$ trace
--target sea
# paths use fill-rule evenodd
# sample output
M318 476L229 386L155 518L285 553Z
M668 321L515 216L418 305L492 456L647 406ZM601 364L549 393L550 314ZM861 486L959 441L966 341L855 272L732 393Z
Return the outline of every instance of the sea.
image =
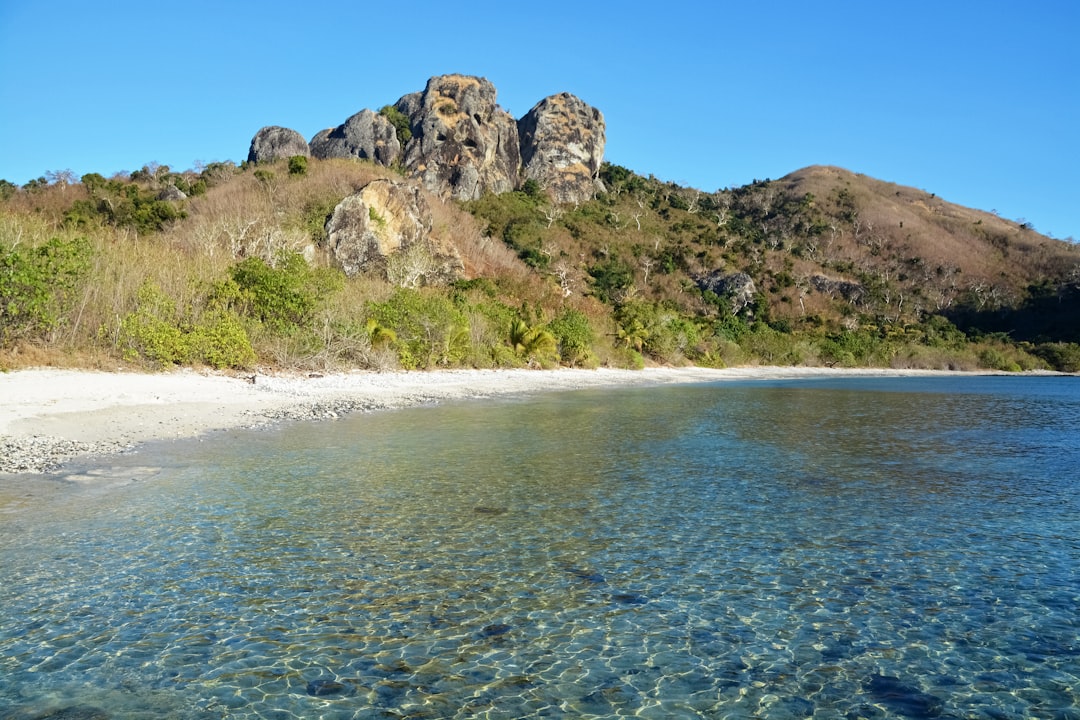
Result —
M544 393L507 399L464 401L147 445L132 453L67 467L53 476L0 478L0 716L5 720L140 718L843 718L1080 719L1080 377L964 376L743 381Z

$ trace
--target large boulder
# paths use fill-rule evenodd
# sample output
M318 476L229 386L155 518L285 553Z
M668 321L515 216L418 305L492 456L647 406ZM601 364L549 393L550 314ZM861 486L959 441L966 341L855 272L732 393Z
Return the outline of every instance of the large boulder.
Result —
M433 223L430 205L419 187L412 183L381 179L372 181L337 205L326 224L328 249L346 274L352 276L364 272L379 272L396 284L406 286L440 283L458 278L464 268L455 247L434 242L430 234Z
M310 149L308 143L302 135L294 130L278 126L267 126L260 129L252 139L250 146L247 160L251 163L262 163L297 156L310 156Z
M401 146L394 127L386 117L369 109L364 109L347 119L343 124L331 129L324 130L314 136L310 143L312 156L320 159L337 158L347 158L368 159L385 166L392 165L401 156Z
M718 296L729 300L733 314L737 314L752 305L756 291L755 285L751 277L746 273L742 272L726 273L722 270L716 270L698 279L697 283L700 289L714 292Z
M817 291L834 298L839 296L851 304L855 305L860 303L866 295L866 288L861 284L850 281L832 278L818 274L810 277L810 284Z
M605 122L601 112L570 93L561 93L546 98L537 103L518 123L524 180L536 180L558 203L575 203L587 201L604 188L598 177L603 158L605 142Z
M517 188L520 159L519 141L516 120L496 104L496 90L488 79L459 75L446 75L431 78L422 94L405 96L395 106L409 117L413 136L405 151L404 165L430 192L460 200L476 199L487 193L503 193Z

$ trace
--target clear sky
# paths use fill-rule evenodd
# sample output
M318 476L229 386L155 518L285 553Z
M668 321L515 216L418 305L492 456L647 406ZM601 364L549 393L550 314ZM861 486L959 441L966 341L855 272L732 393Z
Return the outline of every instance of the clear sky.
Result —
M828 164L932 192L947 200L1030 222L1041 232L1080 239L1080 3L1075 0L729 1L519 2L243 2L191 0L179 3L71 0L0 0L0 177L20 184L54 170L110 174L156 162L180 171L213 161L244 161L251 138L262 125L283 125L309 137L364 108L376 109L424 86L430 76L456 72L487 77L497 88L501 105L518 118L546 96L567 90L600 109L607 121L606 159L646 175L710 191L783 175L811 164Z

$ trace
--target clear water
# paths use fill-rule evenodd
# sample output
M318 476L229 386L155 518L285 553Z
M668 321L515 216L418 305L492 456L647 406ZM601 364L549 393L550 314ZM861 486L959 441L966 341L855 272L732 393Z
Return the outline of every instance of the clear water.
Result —
M420 408L158 446L58 480L8 481L0 495L0 717L391 718L643 717L648 718L1080 718L1080 381L1072 378L964 378L747 383L561 393L525 399Z

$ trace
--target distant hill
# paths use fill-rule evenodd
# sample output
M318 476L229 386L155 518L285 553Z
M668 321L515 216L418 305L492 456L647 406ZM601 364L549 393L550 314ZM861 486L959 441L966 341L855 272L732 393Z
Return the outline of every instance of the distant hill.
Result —
M965 208L929 193L830 166L811 166L779 178L713 192L675 185L602 160L604 127L600 111L565 93L544 99L516 122L496 106L494 88L480 77L434 77L425 88L377 111L363 110L308 141L286 128L264 127L251 142L248 162L177 171L153 164L112 178L57 172L21 187L0 183L0 367L34 363L198 364L242 368L260 365L297 368L680 364L727 365L751 363L904 367L1080 370L1080 248L984 211Z

